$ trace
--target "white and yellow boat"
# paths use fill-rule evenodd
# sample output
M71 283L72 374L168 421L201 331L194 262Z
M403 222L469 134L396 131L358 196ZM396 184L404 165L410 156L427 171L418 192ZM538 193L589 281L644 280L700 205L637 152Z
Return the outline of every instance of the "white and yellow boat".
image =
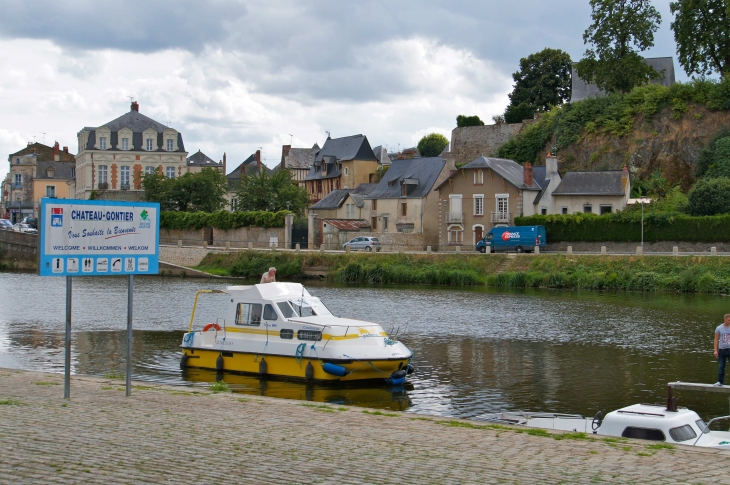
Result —
M326 381L351 381L381 379L390 384L402 384L413 369L410 362L414 354L402 343L390 338L380 324L376 323L334 316L318 298L311 295L300 283L269 283L249 286L232 286L224 290L201 290L196 294L189 330L183 336L181 368L195 367L282 377ZM225 318L194 332L193 325L198 298L201 293L227 293L232 297Z

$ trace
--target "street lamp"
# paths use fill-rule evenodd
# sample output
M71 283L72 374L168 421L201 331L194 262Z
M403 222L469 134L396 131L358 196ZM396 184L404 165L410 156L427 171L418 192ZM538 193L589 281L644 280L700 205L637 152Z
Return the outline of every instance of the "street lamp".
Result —
M647 197L639 197L641 198L628 199L627 204L629 205L633 204L640 203L642 208L641 229L641 247L643 253L644 241L644 203L648 204L652 202L652 199Z

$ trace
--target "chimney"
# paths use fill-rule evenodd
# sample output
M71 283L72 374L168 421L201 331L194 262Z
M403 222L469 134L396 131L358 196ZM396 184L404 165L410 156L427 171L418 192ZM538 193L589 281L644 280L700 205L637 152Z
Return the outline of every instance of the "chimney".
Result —
M64 146L63 148L63 152L66 153L68 153L68 146Z
M53 160L56 161L60 161L60 156L59 143L56 141L53 147Z
M255 154L255 158L257 166L257 172L260 173L261 173L261 154L260 150L257 150Z
M226 175L226 154L224 151L223 158L222 162L223 164L223 174Z
M139 106L138 102L134 101L131 104L131 110L134 111L139 112Z
M285 163L291 149L291 145L283 145L282 148L282 152L281 167L282 169L286 168Z
M531 187L533 184L533 169L530 163L528 162L524 165L523 170L523 182L525 186Z
M558 166L557 157L552 155L553 154L548 154L545 161L546 171L546 178L550 178L550 175L558 174Z

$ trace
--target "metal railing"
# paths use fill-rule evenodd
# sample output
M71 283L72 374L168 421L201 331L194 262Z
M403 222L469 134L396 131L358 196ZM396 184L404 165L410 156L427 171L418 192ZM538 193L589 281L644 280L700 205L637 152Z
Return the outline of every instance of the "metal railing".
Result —
M511 220L511 213L505 212L491 212L491 222L494 223L509 223Z
M447 224L459 223L459 224L464 222L464 213L455 213L447 212L446 215L445 220Z
M109 186L108 182L103 182L105 183L99 183L98 185L98 189L101 190L106 190L110 187Z
M120 185L120 189L123 190L129 190L130 188L130 184L128 183L123 183Z
M22 189L23 187L22 183L17 183L13 182L11 186L12 189Z

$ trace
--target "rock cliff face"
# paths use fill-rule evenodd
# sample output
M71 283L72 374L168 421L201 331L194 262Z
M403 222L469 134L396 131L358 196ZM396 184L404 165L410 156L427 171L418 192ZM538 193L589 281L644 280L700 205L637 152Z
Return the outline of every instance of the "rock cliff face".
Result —
M678 119L674 119L672 109L666 109L654 116L651 120L637 119L631 133L623 137L587 134L578 142L560 151L558 157L561 171L576 170L600 170L619 169L626 164L634 177L644 178L659 170L670 184L680 183L685 192L695 182L694 173L696 161L700 152L712 136L721 128L730 126L730 111L711 111L702 106L692 104L686 112Z

